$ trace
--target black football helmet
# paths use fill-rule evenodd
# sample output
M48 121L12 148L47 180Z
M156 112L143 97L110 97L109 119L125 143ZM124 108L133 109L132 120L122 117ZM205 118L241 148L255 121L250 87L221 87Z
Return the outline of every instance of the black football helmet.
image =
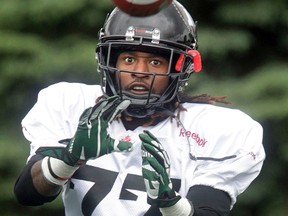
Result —
M201 70L201 59L197 49L196 25L191 16L183 6L178 1L173 1L171 5L161 10L156 14L150 16L142 17L131 16L123 12L116 7L107 18L102 29L99 31L99 42L96 48L96 58L98 62L98 70L101 76L101 84L104 95L109 96L118 95L123 99L128 99L132 102L125 112L128 115L139 118L147 117L164 108L170 103L176 103L178 94L186 83L193 72L197 72ZM161 95L153 94L152 89L154 85L152 80L149 94L135 94L121 89L121 73L137 73L137 71L122 71L116 68L116 61L119 54L124 51L128 50L148 52L163 55L169 60L169 68L166 75L170 79L168 88ZM150 73L154 80L158 75L154 73Z

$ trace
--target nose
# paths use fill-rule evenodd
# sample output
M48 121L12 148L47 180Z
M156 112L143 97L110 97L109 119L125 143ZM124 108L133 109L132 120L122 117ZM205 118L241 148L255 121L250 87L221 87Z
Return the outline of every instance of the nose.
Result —
M137 61L137 62L134 67L134 71L137 72L141 72L139 73L132 73L132 77L133 76L141 78L145 78L150 76L146 73L149 72L149 68L147 63L144 61Z
M149 70L148 63L146 61L142 60L138 60L135 65L134 70L134 71L141 72L149 72Z

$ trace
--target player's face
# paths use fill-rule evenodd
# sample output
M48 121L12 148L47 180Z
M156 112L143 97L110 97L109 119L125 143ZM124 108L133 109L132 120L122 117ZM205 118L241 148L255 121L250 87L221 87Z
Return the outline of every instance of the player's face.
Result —
M169 83L169 79L166 75L168 70L169 64L168 60L161 56L149 53L142 52L136 51L128 51L120 54L117 60L116 67L121 71L121 82L122 90L128 91L134 94L148 94L153 81L152 93L157 94L162 94L167 87ZM122 72L127 70L128 71L135 71L141 73L134 73ZM151 73L156 74L155 79Z

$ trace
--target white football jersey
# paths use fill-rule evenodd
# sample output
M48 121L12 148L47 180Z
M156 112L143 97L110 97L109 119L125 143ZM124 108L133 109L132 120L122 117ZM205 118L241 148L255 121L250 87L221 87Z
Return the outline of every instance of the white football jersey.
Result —
M90 161L78 170L64 187L62 196L65 207L66 215L73 216L85 215L102 216L116 215L121 216L142 216L149 208L141 168L141 143L138 135L147 129L158 138L166 150L170 158L171 166L170 176L175 187L181 196L185 197L190 187L194 185L207 185L225 191L230 195L232 202L231 208L235 204L237 196L245 190L258 175L261 169L265 155L262 143L262 127L255 121L241 111L207 104L184 103L183 105L188 111L181 111L179 120L175 119L167 119L154 126L145 127L141 126L132 131L125 129L121 121L113 121L108 129L111 137L119 139L129 136L134 142L133 152L115 152ZM88 85L76 83L67 83L61 82L40 91L37 102L22 121L24 135L31 143L31 150L29 158L33 156L38 148L44 146L57 146L59 140L73 137L77 128L79 117L86 108L94 105L97 98L102 95L101 87L97 85Z

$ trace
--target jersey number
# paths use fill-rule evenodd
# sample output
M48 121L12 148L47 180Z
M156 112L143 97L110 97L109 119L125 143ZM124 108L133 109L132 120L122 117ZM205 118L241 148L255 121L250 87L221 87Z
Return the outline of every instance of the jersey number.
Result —
M118 175L118 172L116 172L86 165L80 168L73 176L74 179L78 179L87 181L94 182L94 184L86 194L83 199L82 204L82 213L86 216L91 216L93 212L97 206L106 196L111 190L116 179ZM119 199L126 200L137 201L137 195L128 191L130 190L136 190L145 192L146 191L143 179L143 177L141 176L131 174L127 174L127 175L122 186L120 196L119 194ZM174 187L177 192L180 188L180 179L171 179ZM73 183L72 181L69 188L73 189ZM97 194L97 196L94 195Z

